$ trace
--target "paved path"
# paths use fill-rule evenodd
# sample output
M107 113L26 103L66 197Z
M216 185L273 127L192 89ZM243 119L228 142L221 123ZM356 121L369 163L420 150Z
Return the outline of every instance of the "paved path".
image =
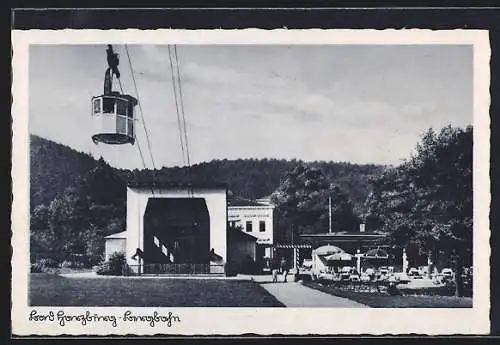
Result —
M304 286L297 282L290 282L286 283L282 282L276 283L263 283L260 285L277 298L277 299L288 307L316 307L339 308L364 308L368 306L356 302L348 299L335 296Z

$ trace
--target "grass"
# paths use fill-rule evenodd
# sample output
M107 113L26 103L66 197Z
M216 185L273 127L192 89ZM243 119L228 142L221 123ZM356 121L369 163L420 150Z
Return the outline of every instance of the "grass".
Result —
M29 287L30 293L30 305L35 306L106 306L139 307L285 307L277 299L256 283L252 281L218 280L214 279L165 279L143 278L139 279L119 277L112 277L99 279L87 278L68 278L53 274L31 274Z
M347 298L374 308L472 308L472 298L468 297L436 296L392 296L380 293L368 292L358 292L342 290L333 286L327 286L314 282L302 282L306 286L335 296Z

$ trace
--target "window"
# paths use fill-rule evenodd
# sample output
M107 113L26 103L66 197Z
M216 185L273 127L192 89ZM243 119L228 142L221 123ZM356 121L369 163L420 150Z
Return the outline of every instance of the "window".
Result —
M265 225L265 221L260 221L259 224L259 231L261 232L265 232L266 228Z
M93 102L94 109L94 113L100 113L101 111L101 100L99 97L97 100L96 98Z
M114 113L115 98L109 97L104 97L103 100L103 112L106 113Z
M128 134L130 137L134 137L134 129L133 125L134 125L133 119L130 119L129 117L128 122Z
M128 102L128 106L127 115L129 118L133 118L134 116L134 107L132 103L130 102Z
M127 126L126 119L120 116L117 116L116 119L116 132L119 134L127 134Z
M117 103L117 111L116 111L118 115L127 115L127 108L128 104L126 101L118 99L116 105Z
M246 232L252 232L252 223L251 221L247 221L246 224Z

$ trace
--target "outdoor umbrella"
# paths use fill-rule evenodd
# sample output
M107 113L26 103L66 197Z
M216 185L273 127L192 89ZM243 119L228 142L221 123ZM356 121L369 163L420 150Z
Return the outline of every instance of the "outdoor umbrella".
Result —
M325 245L314 250L314 253L317 255L328 255L340 253L342 253L346 252L342 249L338 247L331 245Z
M385 250L377 248L378 249L373 249L368 251L364 254L364 258L371 259L388 259L389 257L388 253Z
M325 259L328 261L351 261L353 257L351 254L344 252L342 253L337 253L326 256Z

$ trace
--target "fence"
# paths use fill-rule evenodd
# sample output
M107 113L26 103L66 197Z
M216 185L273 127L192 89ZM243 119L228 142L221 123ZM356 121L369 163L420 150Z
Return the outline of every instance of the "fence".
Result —
M158 275L162 274L169 275L198 275L221 274L225 274L225 268L224 264L143 264L139 265L129 265L130 269L129 275Z

